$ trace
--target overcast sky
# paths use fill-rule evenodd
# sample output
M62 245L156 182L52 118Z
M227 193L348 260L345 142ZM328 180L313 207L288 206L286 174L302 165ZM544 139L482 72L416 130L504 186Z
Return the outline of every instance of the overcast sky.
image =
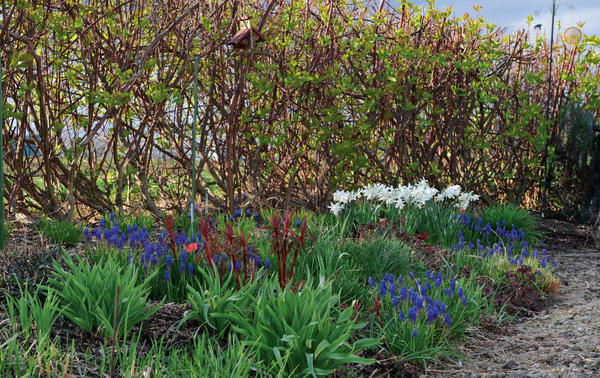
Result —
M437 0L435 6L440 9L451 6L455 15L461 16L466 12L473 16L477 14L472 7L477 4L481 5L481 15L491 22L502 27L506 27L509 33L519 28L527 28L527 15L534 15L533 25L542 23L542 31L549 35L550 31L552 0ZM600 36L600 0L583 0L565 1L557 0L557 10L555 28L555 33L557 33L558 20L561 24L563 32L567 27L574 26L580 21L584 21L583 32L588 35L593 34ZM427 5L427 0L414 0L414 4Z

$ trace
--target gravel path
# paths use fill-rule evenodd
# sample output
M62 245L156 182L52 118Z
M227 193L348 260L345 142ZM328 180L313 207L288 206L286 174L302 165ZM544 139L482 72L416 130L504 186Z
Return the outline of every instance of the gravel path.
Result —
M467 356L461 363L444 364L426 372L421 376L492 377L600 377L600 250L590 247L591 241L584 242L587 230L566 223L553 221L544 222L543 226L548 233L545 245L553 260L559 262L558 273L561 283L557 297L542 311L531 316L493 330L479 329L467 340L461 351Z

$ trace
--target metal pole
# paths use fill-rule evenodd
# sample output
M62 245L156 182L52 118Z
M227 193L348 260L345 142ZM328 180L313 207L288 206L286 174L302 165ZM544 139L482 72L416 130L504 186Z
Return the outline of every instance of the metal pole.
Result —
M3 120L2 116L3 106L2 78L2 62L0 58L0 250L4 248L5 241L4 238L4 231L5 227L4 218L4 172L3 161L4 157L3 150Z
M193 124L192 151L192 185L191 192L190 215L191 219L190 234L190 239L194 234L194 209L196 189L196 135L197 113L197 87L198 65L198 58L196 55L195 59L194 78L194 101Z
M553 45L554 23L555 16L556 10L556 2L557 1L553 0L552 10L551 29L551 36L549 56L548 90L547 97L545 116L546 121L548 121L550 116L550 105L551 95L552 75L553 53ZM547 205L548 172L549 168L548 147L550 137L551 133L551 129L549 125L548 135L549 134L545 143L544 158L545 162L544 177L543 185L542 202L542 218L544 218Z

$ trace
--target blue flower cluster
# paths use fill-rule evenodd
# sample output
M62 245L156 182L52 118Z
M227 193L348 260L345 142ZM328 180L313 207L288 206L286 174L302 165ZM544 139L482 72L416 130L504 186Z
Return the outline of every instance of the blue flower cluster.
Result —
M491 225L489 221L483 226L484 219L480 217L472 217L465 213L458 215L457 217L458 223L469 230L474 234L479 235L480 239L477 240L477 245L478 249L483 250L484 246L481 240L487 242L487 246L490 247L492 243L488 240L492 237L495 239L500 238L506 244L526 239L526 235L522 228L516 229L514 224L510 224L510 229L507 227L506 220L496 222L495 228ZM464 246L464 238L462 232L458 231L460 241L455 248L459 250ZM469 241L469 248L474 249L473 243Z
M245 213L245 217L249 218L253 217L255 221L259 221L260 217L257 211L252 212L251 208L246 208ZM233 215L230 215L229 220L232 221L237 218L241 218L244 213L244 211L240 208L236 208ZM242 201L246 201L247 197L246 193L243 193L242 197ZM238 198L234 198L234 204L237 206L239 202Z
M253 213L250 208L247 208L245 213L247 218L249 218L253 217L255 221L259 221L259 215L256 211ZM242 216L242 209L238 208L239 209L234 209L234 215L231 215L229 218L230 221L234 221L233 220Z
M145 271L150 267L156 267L164 257L166 268L163 278L167 281L171 278L170 271L174 263L167 231L158 234L155 243L151 240L149 231L144 227L140 227L136 224L128 225L125 232L121 230L115 216L111 212L109 225L103 217L92 231L86 227L84 231L85 237L91 241L95 239L122 250L128 249L128 263L133 263L133 255L140 250L140 261ZM185 232L174 232L174 239L177 250L180 250L180 257L178 263L179 273L183 275L187 271L188 275L193 275L194 267L192 261L188 261L188 253L185 247L191 243L198 243L197 250L201 249L204 241L199 231L190 240ZM249 255L256 267L260 267L260 257L252 254L252 248L248 247ZM227 254L213 255L213 261L217 264L221 261L227 261ZM239 271L243 268L238 261L235 267L229 261L229 269ZM210 228L216 229L218 225L210 218ZM271 261L267 258L265 262L266 269L270 269Z
M465 213L461 213L463 214L458 215L458 223L461 225L470 229L474 232L479 232L483 234L483 238L486 239L490 236L492 232L492 228L490 222L488 222L483 226L483 219L479 217L472 217ZM505 226L505 220L504 222L504 228Z
M84 236L89 240L95 238L98 240L104 240L109 244L121 249L125 247L125 243L129 238L130 247L138 244L143 244L143 240L147 239L149 235L148 231L143 226L140 230L137 224L133 227L129 225L127 232L121 232L118 224L115 218L114 214L110 213L110 225L106 225L106 221L103 217L97 226L92 231L86 227L84 230Z
M187 262L187 252L185 249L183 249L180 256L179 271L179 275L185 275L186 266L186 262L187 264L187 270L189 275L193 276L194 266L192 262ZM169 280L169 273L172 267L173 263L173 258L169 253L166 257L166 267L164 275L165 282ZM143 266L146 270L147 265Z
M506 254L508 261L514 265L526 265L528 257L539 260L539 265L544 269L550 262L549 257L545 249L542 250L542 254L540 257L537 250L529 251L529 245L526 239L526 234L521 228L517 229L513 224L510 229L507 228L505 220L496 223L495 232L502 241L492 245L488 240L486 249L478 238L475 245L470 241L467 246L472 250L477 249L481 254L482 258L489 258L498 255ZM462 213L459 217L459 222L470 227L472 231L482 231L487 239L491 231L491 227L489 221L485 226L480 228L482 222L482 218L472 218ZM456 245L451 247L451 252L459 251L465 247L465 241L464 236L460 230L458 230L459 241ZM552 265L556 266L558 265L555 261ZM542 272L538 271L539 275Z
M86 227L84 230L84 234L87 239L91 241L95 238L98 241L103 241L110 245L122 250L127 247L131 250L138 248L143 249L149 256L148 252L151 248L157 252L158 257L170 250L167 239L167 231L163 231L163 233L158 235L157 242L154 244L150 239L150 232L144 227L140 227L136 224L128 225L125 231L121 231L118 223L115 219L114 214L110 213L110 225L107 225L104 217L100 220L98 225L92 231ZM184 232L175 232L174 237L175 243L177 248L187 245L190 241ZM192 236L191 242L202 241L199 231L196 235Z
M86 227L84 230L84 234L88 240L103 241L112 246L122 250L129 249L128 258L129 264L133 263L132 253L137 250L141 251L140 256L140 261L144 269L147 270L149 266L154 267L158 265L162 257L164 257L167 268L164 276L165 280L169 280L169 270L173 263L172 253L166 230L157 236L157 242L153 242L150 237L150 232L144 227L140 227L136 224L128 225L125 231L121 231L118 223L115 218L115 214L110 213L110 225L107 224L104 218L100 220L98 225L91 231ZM190 241L185 233L179 232L174 234L174 240L177 249L181 248L179 269L180 273L184 274L187 264L187 271L191 275L194 269L193 263L187 261L187 252L184 247L190 243ZM199 232L193 236L191 242L197 242L202 243L202 238Z
M445 302L435 298L439 297L438 292L442 292L446 294L449 300L455 298L461 300L463 307L469 303L462 287L456 287L456 282L453 277L445 283L441 273L434 274L428 270L425 282L421 283L419 279L414 279L414 273L410 272L410 276L414 282L414 285L406 286L401 276L396 279L393 274L385 274L383 279L379 282L379 296L383 302L389 292L391 302L396 310L401 307L397 318L401 321L407 320L416 324L420 314L426 317L428 324L433 324L437 319L442 320L449 327L452 323L451 316L447 311L447 305ZM368 277L368 283L375 291L377 288L372 277ZM408 306L406 314L404 310Z

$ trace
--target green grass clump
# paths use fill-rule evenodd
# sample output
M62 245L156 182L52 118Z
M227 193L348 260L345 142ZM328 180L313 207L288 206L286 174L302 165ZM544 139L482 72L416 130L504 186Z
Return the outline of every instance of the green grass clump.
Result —
M52 243L59 243L71 247L75 246L82 239L84 226L80 224L75 224L70 220L66 220L62 221L54 219L41 219L39 223L39 227L43 235L49 239Z
M376 277L382 276L389 271L397 275L407 274L412 269L418 272L425 271L424 265L418 260L414 260L411 256L411 248L400 240L384 238L382 235L370 240L349 240L341 243L339 250L335 255L328 257L328 253L321 256L324 261L331 261L340 265L332 281L333 290L340 293L342 302L348 303L354 300L365 301L368 297L368 292L364 289L369 276ZM341 263L337 260L341 258Z
M27 286L24 290L19 286L20 295L16 298L8 294L7 297L7 312L9 316L9 320L14 334L21 333L25 340L29 340L32 335L35 334L38 346L43 346L49 343L51 329L59 314L58 297L51 292L43 299L38 286L35 290L33 294L27 291Z
M425 268L420 260L413 258L411 247L400 240L396 239L391 239L383 236L379 236L369 240L347 241L342 248L342 252L347 254L349 262L358 277L366 282L368 276L377 277L382 276L386 273L392 273L396 275L407 275L410 271L419 272L424 272Z
M127 336L128 332L136 325L156 312L160 306L148 309L146 304L149 293L149 282L154 275L148 275L141 285L136 284L137 276L137 269L131 264L124 268L109 257L91 267L76 255L77 264L67 255L64 260L69 270L64 269L58 262L54 263L55 276L49 280L51 286L50 290L60 296L61 310L62 314L84 330L91 333L98 331L107 338ZM118 304L117 318L115 322L115 308ZM117 288L119 292L117 299Z
M189 347L174 348L164 337L153 341L148 351L146 347L140 348L140 334L134 335L128 344L117 345L114 362L114 376L125 377L129 378L147 376L160 377L212 377L221 378L238 377L243 378L256 375L251 373L261 366L255 359L255 354L247 348L233 335L221 340L211 337L205 333L200 333ZM97 365L97 371L82 371L86 376L97 372L101 376L110 376L110 369L111 341L107 340L101 347L100 353L89 352L86 356L92 358L85 367ZM96 357L101 355L101 359Z
M187 376L198 377L213 377L220 378L257 376L256 369L261 365L255 361L255 352L246 347L233 334L228 338L226 347L220 347L218 340L209 337L204 333L195 339L193 348L190 354L184 349L177 349L174 353L170 353L166 359L166 363L156 369L156 376ZM153 358L152 354L149 354L149 359Z
M484 223L489 221L493 228L497 222L501 223L505 222L508 227L514 225L517 230L522 229L526 235L526 239L530 244L538 241L543 237L543 233L536 229L536 220L534 216L526 210L511 204L499 204L483 209L483 215Z
M352 336L366 324L357 322L352 319L353 309L339 310L339 296L333 292L331 285L322 280L314 289L310 279L299 292L287 288L282 291L274 281L265 284L255 303L255 311L253 319L248 319L244 316L223 314L236 325L232 328L244 339L243 344L253 348L265 368L276 376L294 377L299 376L325 376L334 372L337 367L350 363L370 363L374 361L356 355L359 351L378 345L378 339L366 338L351 343Z
M444 247L448 247L458 240L458 236L457 232L459 227L456 217L460 213L457 208L446 202L428 201L421 209L413 205L406 205L400 212L399 216L403 222L402 226L403 230L410 234L419 233L427 233L428 237L427 243Z
M363 224L376 224L380 219L384 218L396 224L396 231L410 234L425 233L429 236L428 243L444 247L448 247L458 240L457 232L460 228L456 217L461 213L456 207L445 201L428 201L422 208L412 204L407 204L401 210L392 205L377 204L367 200L350 204L339 217L336 226L340 231L340 236L349 236Z
M202 280L195 279L195 287L189 284L187 285L188 295L188 299L191 309L179 324L182 324L189 319L193 319L215 332L218 336L223 336L230 326L230 322L227 318L219 317L218 314L237 314L245 317L251 315L249 310L252 299L256 296L258 285L254 282L250 282L238 288L233 274L228 274L224 277L220 276L215 265L213 269L199 269L198 274L202 275Z

